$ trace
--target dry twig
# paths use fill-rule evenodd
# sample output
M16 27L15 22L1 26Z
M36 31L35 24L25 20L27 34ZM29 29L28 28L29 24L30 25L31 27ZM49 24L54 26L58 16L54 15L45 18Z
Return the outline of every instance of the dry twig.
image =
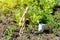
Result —
M19 33L23 33L23 32L25 29L26 24L25 21L26 23L26 18L28 14L29 7L26 7L26 9L23 15L22 16L21 20L19 21L23 23L22 24L21 26L22 26Z

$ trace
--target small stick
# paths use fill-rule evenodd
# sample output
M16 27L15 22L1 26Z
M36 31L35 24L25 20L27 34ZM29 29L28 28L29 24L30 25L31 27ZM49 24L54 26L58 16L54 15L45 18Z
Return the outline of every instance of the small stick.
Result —
M26 17L28 14L29 7L26 7L26 9L23 15L22 16L21 21L20 19L20 23L22 20L23 24L20 26L22 26L19 33L23 33L23 32L25 28L26 22L25 24L26 20Z
M22 16L21 20L19 21L21 22L23 20L29 9L29 7L26 7L26 9L23 15Z

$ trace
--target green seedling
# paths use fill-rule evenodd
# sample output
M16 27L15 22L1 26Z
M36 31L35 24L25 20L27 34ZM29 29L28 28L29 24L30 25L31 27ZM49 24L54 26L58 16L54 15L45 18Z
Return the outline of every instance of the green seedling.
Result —
M16 31L16 27L8 27L8 29L6 30L8 30L7 34L5 38L5 40L10 40L12 35L13 35L14 31L15 29Z

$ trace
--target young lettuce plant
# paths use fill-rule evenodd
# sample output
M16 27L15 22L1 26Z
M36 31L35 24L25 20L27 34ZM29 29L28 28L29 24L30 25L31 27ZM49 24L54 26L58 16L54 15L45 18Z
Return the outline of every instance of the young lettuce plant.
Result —
M55 9L55 7L57 4L56 0L40 0L40 4L42 11L43 9L45 13L49 13L48 14L53 12L53 9Z
M15 11L15 15L14 13L16 23L19 25L19 20L20 22L21 16L20 12L17 8Z
M21 19L20 14L16 14L15 19L16 22L19 26L20 17Z

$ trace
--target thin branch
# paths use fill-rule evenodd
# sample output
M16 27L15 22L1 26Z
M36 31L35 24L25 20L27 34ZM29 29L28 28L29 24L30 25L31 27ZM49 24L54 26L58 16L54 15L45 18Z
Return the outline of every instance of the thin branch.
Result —
M26 7L25 11L22 16L19 23L19 26L22 21L23 19L24 21L24 17L27 13L29 9L29 7Z

